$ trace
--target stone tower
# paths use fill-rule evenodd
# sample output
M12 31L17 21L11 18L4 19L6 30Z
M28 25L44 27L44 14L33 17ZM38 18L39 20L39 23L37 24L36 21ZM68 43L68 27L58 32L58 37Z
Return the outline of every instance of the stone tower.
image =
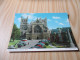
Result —
M27 18L23 18L21 15L21 20L20 27L21 37L22 35L25 39L26 35L26 31L28 26L26 25L28 25L27 20L28 22L28 16Z
M45 18L44 21L44 25L47 26L47 18Z
M42 18L42 21L45 27L46 26L47 28L47 20L46 16L43 20Z

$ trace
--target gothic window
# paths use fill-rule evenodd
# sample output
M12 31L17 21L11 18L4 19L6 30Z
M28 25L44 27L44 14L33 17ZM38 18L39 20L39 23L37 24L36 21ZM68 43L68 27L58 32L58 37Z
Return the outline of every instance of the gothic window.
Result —
M26 26L25 28L24 26L24 30L27 30Z
M34 32L37 33L41 33L42 32L42 28L38 25L37 24L34 28Z
M25 27L24 28L25 30Z

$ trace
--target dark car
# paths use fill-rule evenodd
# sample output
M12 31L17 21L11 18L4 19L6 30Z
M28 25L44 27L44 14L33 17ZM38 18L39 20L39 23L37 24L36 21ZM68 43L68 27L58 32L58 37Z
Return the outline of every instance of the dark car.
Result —
M27 41L27 39L23 39L20 41Z
M26 42L20 42L17 44L19 49L20 48L23 46L26 46Z
M39 46L41 48L43 48L42 45L36 45Z
M18 48L20 48L24 45L20 43L19 43L17 44Z

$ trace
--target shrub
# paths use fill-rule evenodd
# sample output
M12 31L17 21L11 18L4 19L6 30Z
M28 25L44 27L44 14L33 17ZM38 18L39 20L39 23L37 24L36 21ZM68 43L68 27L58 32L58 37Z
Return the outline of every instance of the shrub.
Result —
M64 48L64 46L55 46L58 48Z
M53 42L52 45L55 46L57 45Z
M44 44L48 46L50 44L47 42Z
M43 48L46 48L46 45L44 45Z

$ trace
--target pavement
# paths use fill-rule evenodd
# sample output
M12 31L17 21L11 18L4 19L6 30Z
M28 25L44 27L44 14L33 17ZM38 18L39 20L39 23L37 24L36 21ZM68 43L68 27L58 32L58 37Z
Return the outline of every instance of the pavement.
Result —
M42 40L27 40L26 43L27 45L20 48L19 49L29 48L34 46L40 41Z

